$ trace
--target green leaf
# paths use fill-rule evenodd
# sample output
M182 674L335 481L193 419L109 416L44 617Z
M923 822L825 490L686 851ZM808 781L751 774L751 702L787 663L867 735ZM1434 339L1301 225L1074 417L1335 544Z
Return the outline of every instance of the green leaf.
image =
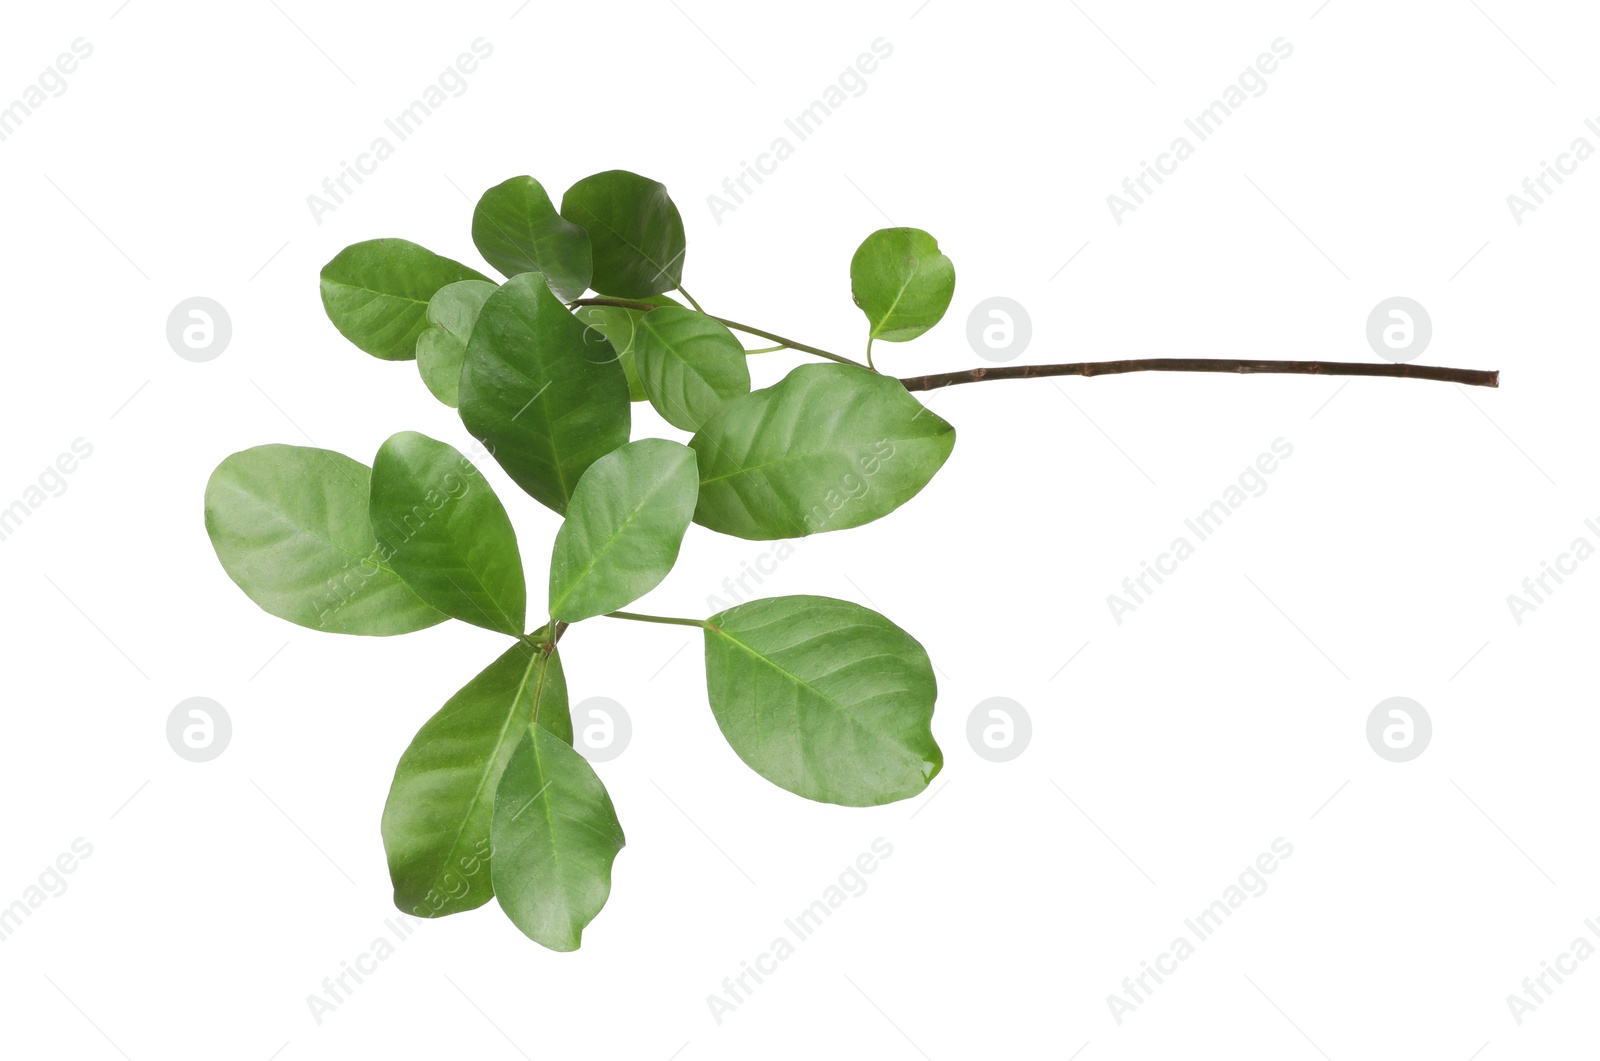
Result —
M520 640L458 691L422 726L400 759L383 813L382 832L397 908L418 917L440 917L479 907L492 897L490 826L496 788L507 763L533 723L570 744L572 727L563 672L557 653Z
M345 248L322 268L320 288L325 311L340 333L362 350L384 360L410 360L416 356L416 340L427 326L426 311L432 296L445 285L468 279L487 281L486 277L465 265L443 257L407 240L390 238L365 241Z
M860 245L851 262L851 283L854 300L865 313L871 325L870 338L900 343L918 337L939 322L952 300L956 276L951 260L939 252L936 240L924 231L912 228L892 228L875 231Z
M524 629L526 589L515 533L506 512L485 478L465 456L447 444L415 432L401 432L386 440L375 458L372 473L370 511L373 532L389 552L391 566L422 599L440 611L473 624L519 637Z
M825 597L793 596L751 601L715 615L706 622L705 647L709 701L720 729L739 757L757 773L784 789L810 799L850 806L874 806L907 798L923 791L943 766L943 756L929 728L936 698L936 681L927 654L916 640L879 614L854 604Z
M559 952L578 949L583 928L597 915L609 896L612 863L626 841L608 793L588 762L568 744L539 726L527 732L508 763L497 788L491 826L493 887L500 906L523 933L544 946Z
M258 605L268 613L312 629L374 636L406 633L442 623L448 617L426 604L395 573L372 533L368 512L370 470L365 465L333 451L284 445L263 445L231 455L221 462L208 481L205 494L205 521L209 537L226 574Z
M730 401L708 419L689 444L698 453L701 484L695 520L710 529L748 539L779 539L859 526L888 514L919 492L943 464L954 446L954 429L909 394L897 380L852 365L800 365L776 385Z
M426 316L429 326L417 339L416 357L420 373L428 389L441 401L452 408L457 405L459 381L467 344L481 307L499 286L487 281L465 280L445 286L435 293L428 306Z
M543 187L532 177L520 175L485 191L475 208L472 225L472 240L485 259L508 278L527 272L540 272L546 277L553 292L564 301L578 298L588 289L593 271L590 242L585 230L561 217Z
M698 430L705 420L727 401L750 392L750 378L745 350L741 342L722 323L695 311L678 307L663 307L643 315L635 342L635 363L643 387L653 407L673 426L689 431Z
M627 442L632 424L626 378L613 353L586 339L589 329L552 294L540 274L524 274L507 281L483 306L468 345L459 391L461 418L470 432L485 443L498 462L527 493L554 510L564 514L580 475L596 460Z
M587 231L592 244L594 273L591 286L597 291L618 298L640 299L679 287L686 245L683 222L664 185L631 172L614 170L589 176L570 187L562 199L561 216Z
M620 609L656 587L671 570L694 512L698 481L694 451L678 443L657 439L645 439L623 446L594 463L579 481L564 521L555 539L550 574L550 616L571 623Z
M593 330L587 337L591 344L601 340L609 343L617 360L621 363L628 380L631 401L647 401L647 396L639 379L634 354L638 325L646 311L614 306L583 306L576 310L577 317ZM680 305L668 296L660 295L638 300L657 306Z

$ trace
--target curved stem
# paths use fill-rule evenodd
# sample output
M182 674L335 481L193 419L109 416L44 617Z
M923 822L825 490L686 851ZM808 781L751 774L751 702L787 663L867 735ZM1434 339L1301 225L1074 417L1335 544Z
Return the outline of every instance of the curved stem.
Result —
M701 620L673 617L656 616L622 611L608 612L605 617L652 623L690 626L704 628L705 622Z
M712 315L704 314L728 328L764 338L785 348L807 353L839 363L867 368L861 363L825 350L789 339L771 332ZM608 306L632 309L648 312L656 307L644 302L606 297L581 298L567 304L572 308L587 306Z
M772 346L753 349L745 349L746 355L754 355L774 352L788 348L780 344Z
M1494 388L1498 386L1498 370L1478 370L1398 363L1369 363L1322 361L1289 361L1185 358L1154 358L1042 365L1028 365L977 369L905 378L900 381L908 391L929 391L952 385L1004 379L1021 379L1060 376L1093 376L1145 371L1284 374L1412 378Z
M680 284L677 289L691 305L694 310L703 314L704 312L700 305L686 289Z
M873 338L869 336L869 338L866 349L866 366L874 371L876 371L872 356Z

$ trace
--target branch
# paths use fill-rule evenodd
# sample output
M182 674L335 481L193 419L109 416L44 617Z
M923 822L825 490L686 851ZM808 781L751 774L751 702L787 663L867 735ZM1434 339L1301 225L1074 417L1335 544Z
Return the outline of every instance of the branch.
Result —
M1375 363L1182 358L1153 358L1046 365L1027 365L977 369L905 378L900 381L908 391L930 391L952 385L992 380L1068 376L1094 376L1146 371L1287 374L1412 378L1494 388L1498 386L1499 370L1477 370L1398 363Z
M764 330L708 314L702 314L732 330L740 331L766 339L783 347L810 354L835 362L866 368L861 363L840 355L786 338ZM647 312L658 307L647 302L601 296L577 299L567 304L572 308L587 306L607 306L631 309Z

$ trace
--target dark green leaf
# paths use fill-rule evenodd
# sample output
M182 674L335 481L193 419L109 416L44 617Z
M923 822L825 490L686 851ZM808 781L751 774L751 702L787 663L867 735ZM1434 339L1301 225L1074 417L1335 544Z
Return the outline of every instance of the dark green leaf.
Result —
M370 470L365 465L332 451L284 445L263 445L228 456L212 474L205 493L205 522L215 551L229 577L266 612L310 628L347 634L392 635L426 628L449 618L422 601L395 573L372 533L368 512Z
M426 314L429 325L417 339L416 356L420 373L431 393L453 409L457 405L459 382L465 350L477 317L484 303L497 288L492 282L465 279L441 288L430 301Z
M389 552L391 566L419 596L435 608L464 621L519 637L524 629L526 590L515 534L505 510L485 478L465 456L451 446L415 432L401 432L384 443L373 462L370 509L373 533Z
M673 426L689 431L698 430L705 420L728 400L749 393L750 379L744 346L722 323L700 313L679 307L663 307L644 314L635 341L635 363L643 387L653 407Z
M426 310L433 295L443 286L466 279L488 280L479 272L403 239L368 240L345 248L322 268L321 295L326 314L343 335L363 351L385 360L408 360L415 357L417 339L427 325Z
M645 439L623 446L595 462L582 476L555 541L550 574L550 616L571 623L622 608L657 586L671 570L694 512L698 481L694 451L677 443L659 439Z
M801 365L776 385L730 401L708 419L690 443L698 454L701 482L696 521L716 531L751 539L780 539L859 526L886 515L922 490L954 448L954 429L910 395L898 381L851 365Z
M588 762L568 744L539 726L527 731L499 780L491 824L493 886L499 904L516 926L533 940L555 951L570 951L579 948L583 928L596 916L609 897L612 863L626 841L608 793Z
M936 696L936 680L922 645L881 615L854 604L825 597L795 596L751 601L710 617L706 624L705 645L709 701L721 731L744 763L774 784L809 799L852 806L874 806L907 798L924 790L944 764L930 727Z
M468 346L459 392L461 418L470 432L484 442L499 463L526 492L555 511L564 513L581 474L598 458L627 442L632 421L625 373L608 347L585 339L590 330L551 293L540 274L524 274L507 281L483 306Z
M382 834L398 909L416 916L439 917L475 908L492 898L490 825L496 788L506 764L533 723L570 744L572 728L562 667L556 653L520 640L457 692L420 729L400 759L383 813Z
M614 170L587 177L568 189L562 201L561 216L587 231L593 248L593 289L618 298L639 299L671 290L680 285L686 243L682 220L664 185L628 171Z
M939 252L936 240L924 231L912 228L892 228L875 231L860 245L851 262L851 282L853 297L869 319L872 338L896 342L911 340L933 327L942 318L954 294L955 274L951 260Z
M592 272L590 239L583 229L560 216L540 183L528 175L510 179L486 191L477 204L472 221L472 240L485 259L508 278L526 272L540 272L545 276L553 292L564 301L578 298L589 288Z

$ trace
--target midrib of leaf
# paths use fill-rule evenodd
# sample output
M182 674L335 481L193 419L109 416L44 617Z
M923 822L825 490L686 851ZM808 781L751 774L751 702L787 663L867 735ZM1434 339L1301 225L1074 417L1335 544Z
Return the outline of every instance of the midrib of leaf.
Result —
M895 746L920 759L920 753L862 721L856 714L840 702L781 666L768 656L747 645L720 627L708 624L706 629L724 637L795 684L808 690L843 714L862 730L872 734L880 740ZM808 641L816 639L812 636Z
M664 483L658 482L639 502L621 523L615 533L606 539L603 546L594 550L591 561L578 576L569 585L568 589L557 602L553 603L550 610L553 614L570 597L572 593L593 571L595 567L633 523L644 508L662 489Z
M881 321L873 330L872 338L882 337L879 329L885 326L892 317L894 312L905 293L917 277L917 269L914 265L913 273L907 277L905 283L901 285L889 307L885 312Z
M359 284L347 283L338 279L331 282L346 290L362 292L379 297L396 301L407 302L425 307L429 304L427 300L419 300L412 297L374 289Z
M534 668L539 665L541 658L540 652L534 648L532 657L523 672L494 744L492 753L486 760L467 810L462 816L450 845L449 856L444 860L443 867L450 866L459 845L472 809L478 805L498 751L502 745L516 713L516 707L526 689L529 676ZM533 718L536 718L541 702L547 666L541 669L539 682L535 690ZM442 882L443 869L430 876L430 882L436 885Z

